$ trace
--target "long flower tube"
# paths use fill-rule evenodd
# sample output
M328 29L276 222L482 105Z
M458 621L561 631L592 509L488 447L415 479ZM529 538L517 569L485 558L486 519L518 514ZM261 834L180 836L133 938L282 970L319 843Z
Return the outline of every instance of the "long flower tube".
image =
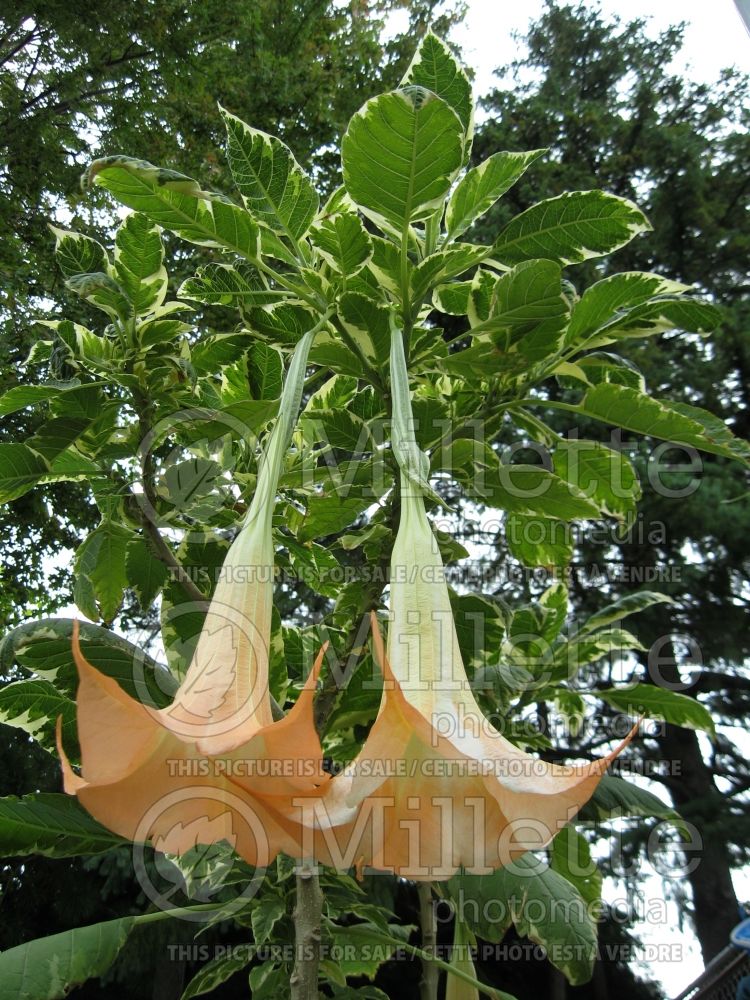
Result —
M408 381L400 331L392 331L391 369L394 400L393 448L401 469L401 518L392 553L390 581L390 617L387 655L373 614L374 655L385 680L380 710L360 754L344 772L334 777L318 803L308 802L306 823L312 828L317 857L334 867L369 866L416 880L449 879L459 868L482 874L503 866L526 851L544 847L588 800L608 766L634 734L604 759L571 767L548 763L520 750L490 725L477 704L462 661L442 560L425 511L423 493L426 487L425 460L413 437Z
M242 857L256 865L266 864L280 851L299 855L301 833L297 823L285 817L293 796L314 794L325 781L319 740L313 723L312 698L324 651L319 656L295 705L283 719L273 722L269 686L269 652L272 612L274 556L272 536L272 516L280 470L299 409L308 354L318 326L307 332L297 345L286 378L277 419L260 465L257 487L241 529L228 552L190 665L171 705L159 710L139 703L84 659L74 630L73 651L80 678L77 700L78 735L82 753L82 775L75 774L64 754L57 728L65 786L98 821L127 839L150 842L163 851L180 854L197 844L227 839ZM242 790L229 779L240 774L246 780Z

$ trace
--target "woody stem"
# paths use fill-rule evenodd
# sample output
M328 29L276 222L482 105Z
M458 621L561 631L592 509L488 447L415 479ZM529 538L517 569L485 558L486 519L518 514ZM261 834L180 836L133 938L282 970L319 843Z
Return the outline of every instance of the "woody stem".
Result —
M434 955L437 942L437 927L435 911L433 903L431 883L419 883L417 887L422 943L422 951L429 955ZM433 962L422 960L422 977L420 983L420 1000L436 1000L440 970Z
M318 875L312 862L306 861L299 866L296 877L296 900L293 916L295 932L295 954L294 967L290 980L291 1000L318 1000L318 975L320 958L321 924L323 897Z

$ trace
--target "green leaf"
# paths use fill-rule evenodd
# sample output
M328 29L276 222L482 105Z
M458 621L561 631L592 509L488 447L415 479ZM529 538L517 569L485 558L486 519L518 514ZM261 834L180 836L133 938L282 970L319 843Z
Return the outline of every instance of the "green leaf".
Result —
M412 85L423 88L437 95L455 112L462 124L464 131L470 140L473 129L473 104L471 84L467 75L445 42L429 30L422 38L410 65L401 83L401 87Z
M552 870L558 873L575 887L589 906L596 906L601 899L602 875L591 855L590 847L586 839L571 825L567 825L555 836L550 848L550 862Z
M0 853L4 857L20 857L34 855L59 858L101 854L127 842L102 826L87 813L74 797L58 793L38 792L18 798L13 796L0 798Z
M499 278L494 287L488 316L476 329L490 334L494 343L503 351L518 350L531 362L543 360L553 354L563 341L563 329L567 320L569 307L563 294L560 267L554 262L540 259L521 262ZM476 303L477 295L483 295L482 285L472 291L472 300Z
M275 348L263 342L255 342L250 347L248 354L248 368L249 384L254 398L258 400L275 400L280 397L282 388L283 366L280 352Z
M505 265L541 257L566 265L608 254L629 242L634 236L651 228L643 213L631 202L601 191L570 192L538 203L514 218L501 232L494 245L494 252Z
M202 190L196 181L174 171L157 167L145 161L122 156L111 156L94 161L88 171L88 182L105 187L122 203L145 215L158 225L197 245L231 250L251 260L257 260L259 256L259 226L246 211L222 196Z
M124 917L81 928L77 928L20 945L0 953L0 1000L60 1000L68 995L69 991L89 979L103 974L113 963L135 925L136 917Z
M487 251L485 247L468 244L459 244L445 250L439 251L429 256L412 270L410 282L412 302L418 303L438 284L463 273L483 260L486 256Z
M507 867L486 876L456 876L447 884L450 897L460 903L472 928L478 936L493 942L501 940L511 920L520 936L529 938L546 949L548 958L568 979L573 986L590 980L596 955L596 929L586 907L586 902L576 887L559 873L528 853L516 859ZM478 904L479 920L473 921L474 899ZM492 912L492 921L482 915Z
M645 590L623 596L590 616L579 631L578 635L585 635L612 623L621 621L622 619L659 603L673 603L673 599L668 595L663 593Z
M629 783L623 779L612 775L603 775L591 798L578 813L578 820L598 822L614 818L629 817L654 818L680 821L679 814L650 791Z
M100 617L106 622L110 622L116 615L122 603L124 591L128 584L125 563L127 547L133 536L133 532L121 524L105 519L88 536L76 551L75 560L76 581L74 595L78 607L89 618L95 620Z
M631 516L641 495L640 485L633 465L622 452L615 451L596 441L574 440L563 440L556 444L553 456L554 470L560 477L573 484L583 494L593 499L602 512L621 519Z
M289 293L282 290L274 290L267 288L256 271L248 267L212 263L199 268L195 275L185 280L178 290L178 296L207 304L216 305L261 306L279 302L289 297Z
M62 392L59 386L43 385L21 385L13 387L0 396L0 416L9 415L30 406L45 402Z
M707 411L691 405L656 399L627 387L610 383L601 383L588 391L578 407L580 413L634 432L658 438L750 464L750 444L734 436L724 422Z
M613 655L620 658L628 651L644 649L637 637L625 629L611 628L585 634L577 633L555 649L553 678L557 680L572 679L582 666Z
M163 263L164 255L160 229L145 216L137 213L128 216L117 231L115 241L114 274L119 284L129 299L137 316L163 304L167 289L167 273Z
M48 681L37 679L13 681L0 687L0 722L28 733L46 750L56 754L55 729L58 717L62 716L63 741L72 754L77 745L75 703L59 691Z
M352 213L346 213L327 218L313 226L310 233L311 242L317 247L324 259L344 277L354 276L373 256L373 245L370 237L358 216Z
M234 974L247 966L252 958L249 949L235 948L232 953L215 958L202 967L192 979L182 994L180 1000L190 1000L194 997L213 992L219 986L231 978Z
M599 331L590 341L590 346L605 346L618 340L647 337L666 331L679 330L707 336L721 324L723 317L722 311L709 303L693 298L683 297L670 299L663 298L637 306Z
M163 587L167 580L169 575L166 565L155 556L151 544L145 537L134 537L127 544L125 559L125 569L127 584L134 592L142 610L147 610L151 608L156 597Z
M389 319L389 309L385 306L380 305L364 295L354 292L347 292L340 297L340 317L344 326L367 361L378 367L386 365L389 355L390 332Z
M375 501L373 497L342 496L334 492L327 495L309 497L305 518L297 534L299 541L309 541L338 533L348 526Z
M43 457L24 444L12 442L1 442L0 447L0 503L7 503L25 494L36 485L49 469L48 464Z
M66 279L77 275L95 272L108 272L109 263L106 251L97 241L81 234L60 229L50 224L50 228L56 239L55 252L58 265Z
M549 517L532 516L520 513L510 513L505 522L505 536L509 551L518 561L527 566L564 567L571 561L573 553L573 544L570 526L564 521Z
M80 622L81 648L86 659L104 674L115 679L130 696L156 707L163 707L170 702L177 686L175 679L155 660L126 640L105 628L85 622ZM74 700L78 685L78 673L73 661L71 640L73 619L47 618L19 626L5 635L0 643L0 668L6 672L14 662L53 683L57 690Z
M597 518L599 513L597 506L579 493L573 486L539 466L501 464L496 471L485 475L483 497L485 502L510 512L544 516L565 520L584 518Z
M367 426L361 418L346 409L334 409L330 410L316 409L303 417L307 435L311 440L323 442L337 448L356 454L371 450L371 435Z
M304 234L318 211L318 196L310 180L297 162L289 148L279 139L249 126L220 106L220 111L226 128L228 141L227 150L229 164L235 183L252 215L265 225L297 242Z
M441 203L462 163L463 153L463 128L460 120L446 103L428 91L414 87L384 94L370 100L352 117L342 143L344 182L352 200L377 222L389 225L400 233L410 223L428 218Z
M639 683L627 688L613 688L595 691L595 695L610 705L632 715L644 715L649 718L659 719L676 726L706 731L715 736L715 725L708 710L693 698L677 692L651 684Z
M36 432L27 442L28 446L41 455L49 462L54 463L55 458L81 437L89 428L92 422L89 418L81 417L63 417L54 418L41 425ZM53 471L54 467L51 463L50 470Z
M566 338L567 344L579 344L585 342L594 333L628 310L659 295L672 294L686 290L690 287L658 275L644 272L622 272L603 279L588 287L573 308Z
M120 285L106 273L100 272L74 275L66 280L66 286L76 294L99 308L111 317L125 321L130 318L132 311L131 306Z
M453 240L467 230L472 223L486 212L523 174L526 170L545 150L541 149L522 153L510 152L499 152L492 155L477 166L467 171L457 185L448 202L446 213L447 239Z
M268 940L276 924L284 916L286 911L284 897L270 896L261 897L253 907L251 914L251 922L255 944L259 947Z

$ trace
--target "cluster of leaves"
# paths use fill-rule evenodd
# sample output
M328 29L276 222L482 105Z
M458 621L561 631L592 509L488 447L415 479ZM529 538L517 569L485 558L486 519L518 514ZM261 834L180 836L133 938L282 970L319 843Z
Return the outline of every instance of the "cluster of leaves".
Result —
M654 399L636 369L604 347L674 328L703 335L718 325L718 312L683 285L646 272L618 273L579 289L563 268L609 254L650 227L634 203L600 191L569 192L534 205L508 221L489 245L465 241L466 231L544 154L501 152L470 168L474 112L468 79L443 42L428 33L398 89L372 99L353 117L342 143L343 184L322 206L314 186L284 143L223 111L229 165L240 200L207 189L190 177L123 155L95 161L87 177L133 211L118 229L112 257L99 243L75 233L57 232L57 256L69 289L106 315L98 331L64 319L47 324L54 336L35 345L29 359L49 376L0 396L3 413L36 406L46 417L29 440L0 444L0 496L7 502L45 483L87 482L102 518L77 551L75 599L84 616L111 624L130 592L146 611L159 597L166 670L97 625L83 633L89 660L139 696L164 705L185 667L202 620L201 606L257 474L255 446L278 407L284 355L313 325L321 327L310 355L309 393L282 479L275 538L287 589L322 614L322 623L301 627L277 620L273 639L272 692L283 704L324 631L333 647L318 713L326 750L339 761L353 758L380 701L366 658L350 671L363 617L380 599L398 512L393 460L384 447L391 421L388 360L391 329L402 330L420 442L430 467L414 471L437 504L447 483L465 510L498 509L512 553L528 566L564 567L572 554L564 526L580 520L633 518L640 490L629 458L594 441L569 440L539 417L554 406L575 421L590 419L748 463L750 448L706 410ZM556 583L535 604L512 610L476 596L456 594L457 625L487 713L501 713L518 743L546 748L523 724L530 702L551 702L564 718L585 711L576 678L582 667L615 651L639 648L619 621L661 597L647 593L604 609L576 632L565 632L567 588ZM510 926L548 945L575 941L581 948L559 949L561 970L575 983L591 975L596 928L584 904L569 924L554 917L530 926L523 904L532 886L536 896L593 901L601 880L572 873L568 848L588 857L587 841L571 827L554 840L549 870L498 872L487 880L459 876L444 889L449 899L473 892L507 902L507 920L472 930L494 941ZM51 746L51 720L62 714L66 746L76 760L73 680L65 620L48 620L7 635L3 650L31 675L0 692L1 717ZM113 847L116 841L63 796L34 797L0 802L0 846L5 853L86 854ZM404 933L345 876L329 876L326 929L335 940L401 944ZM640 685L584 692L625 710L711 731L711 718L698 703L664 689ZM151 914L81 931L67 969L56 966L61 990L108 967L134 926L165 916ZM256 947L290 938L282 865L240 919L250 923ZM53 938L6 952L0 960L6 979L33 995L64 943ZM662 802L612 778L592 801L593 816L669 815ZM168 301L162 229L212 254ZM251 984L258 997L285 990L289 971L282 960L252 965ZM496 443L503 436L545 445L552 467L508 460ZM376 964L321 968L335 995L348 995L347 976L374 976ZM238 970L235 959L202 971L190 997ZM436 323L436 313L458 318L461 330L450 339ZM447 563L467 554L452 538L440 536ZM553 387L573 388L571 401L556 401ZM190 878L201 861L179 861ZM53 378L63 361L68 379Z

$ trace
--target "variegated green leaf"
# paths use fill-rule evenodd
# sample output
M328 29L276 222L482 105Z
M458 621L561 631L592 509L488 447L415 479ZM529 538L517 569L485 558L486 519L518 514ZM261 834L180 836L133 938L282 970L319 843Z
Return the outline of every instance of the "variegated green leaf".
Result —
M567 481L572 483L585 495L594 499L604 513L617 518L624 518L632 515L635 511L636 504L641 495L640 484L633 465L624 453L607 447L600 442L576 439L561 441L556 445L553 458L555 472Z
M596 691L596 695L610 705L635 716L644 715L649 718L659 719L678 726L715 733L715 725L708 710L696 700L684 694L652 684L641 683L625 688L613 688Z
M473 117L474 113L471 84L467 75L446 43L431 31L424 35L401 83L402 87L411 84L424 88L432 92L448 104L458 116L470 142L473 130Z
M60 692L49 681L38 679L24 679L0 687L0 722L22 730L31 736L46 750L56 754L55 729L58 717L62 717L63 740L69 751L76 746L76 718L74 702Z
M100 272L73 275L66 280L66 285L70 290L99 308L112 318L126 320L132 315L132 306L118 283L106 273Z
M142 213L158 225L197 245L231 250L251 260L259 258L259 227L246 211L220 195L202 190L195 180L171 170L157 167L145 161L123 156L111 156L94 161L89 168L87 180L109 190L117 200L138 212Z
M419 304L435 285L462 274L483 260L487 252L485 247L468 244L459 244L445 250L439 251L429 256L413 269L410 280L412 301Z
M631 308L660 295L670 295L689 290L687 286L655 274L644 272L623 272L605 278L588 287L571 311L571 318L566 338L567 344L579 344L588 340L596 331L610 323Z
M164 255L160 229L145 216L138 213L130 214L117 231L115 242L114 275L133 306L134 312L138 315L148 312L163 303L167 289L167 273L163 263Z
M50 229L55 236L56 240L55 252L58 265L66 279L81 274L101 272L107 273L109 268L108 256L104 248L95 240L81 234L60 229L50 225Z
M570 525L556 518L515 512L508 515L505 522L505 536L509 551L518 561L527 566L563 567L571 561L573 553L573 539Z
M459 182L449 200L446 210L446 220L447 238L452 240L466 231L472 223L487 211L523 174L526 170L545 150L541 149L523 153L507 152L499 152L492 155L476 167L467 171Z
M304 235L318 210L318 196L310 180L298 163L290 150L281 140L262 131L252 128L224 109L220 108L228 136L227 154L232 175L249 211L263 224L296 242Z
M185 280L178 291L178 296L207 304L218 305L260 306L282 301L290 297L287 291L268 288L254 269L241 265L235 266L212 263L198 269L195 275Z
M313 226L310 235L311 241L319 250L324 259L341 274L346 277L356 274L371 259L373 252L372 241L358 216L352 213L346 213L327 218Z
M648 231L652 228L645 216L632 202L601 191L570 192L538 203L514 218L501 232L494 244L495 255L504 265L535 258L545 258L566 265L605 255L628 243L637 234Z
M707 335L717 328L722 320L722 311L709 303L688 297L664 298L642 303L636 306L601 329L589 340L587 346L595 347L608 345L618 340L651 336L670 330L678 330Z
M382 365L386 363L389 356L390 334L389 319L389 309L358 293L347 292L340 298L340 315L343 325L367 360L376 365Z
M115 919L33 940L0 953L0 1000L62 1000L76 986L93 977L101 976L112 964L125 943L138 918L132 916Z
M127 547L134 534L129 528L112 520L105 519L87 537L76 552L75 563L76 579L74 595L78 607L88 618L95 620L100 617L106 622L110 622L115 616L123 600L123 593L128 583L125 565Z
M496 344L506 351L516 344L528 360L533 362L549 356L562 343L569 307L563 292L559 265L549 260L533 260L520 263L499 278L492 289L488 315L474 330L489 333ZM479 302L489 288L482 282L472 293L472 300L478 313L485 311ZM518 344L523 339L524 345Z
M0 447L0 503L6 503L23 495L35 486L49 470L49 465L43 457L25 444L13 442L1 442Z
M60 858L100 854L126 842L96 822L82 807L74 797L55 793L35 793L18 798L11 796L0 799L0 852L4 857L37 855Z
M632 431L741 461L750 464L750 443L736 437L722 420L705 410L687 404L655 399L634 389L611 383L602 383L591 388L578 406L578 410L583 414Z
M448 105L429 91L416 87L409 87L370 99L352 118L342 143L342 159L345 185L354 202L376 221L399 232L414 221L426 219L439 207L462 163L463 151L463 129L460 119Z

